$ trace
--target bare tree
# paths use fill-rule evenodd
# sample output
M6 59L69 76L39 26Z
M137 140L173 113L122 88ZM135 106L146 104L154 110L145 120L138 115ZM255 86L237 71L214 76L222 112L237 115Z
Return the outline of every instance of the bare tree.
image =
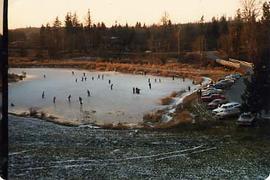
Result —
M242 13L242 19L246 22L245 24L243 36L244 42L246 47L247 53L249 60L252 60L255 64L257 57L256 57L258 52L257 39L256 40L257 35L256 24L257 23L256 20L260 14L260 4L262 3L257 0L241 0L242 8L241 15Z
M253 16L255 19L260 15L261 7L260 9L261 5L261 1L255 0L239 0L241 1L242 9L242 16L245 21L250 21Z
M165 10L163 17L162 15L160 22L161 20L162 25L167 25L169 22L170 20L169 15Z

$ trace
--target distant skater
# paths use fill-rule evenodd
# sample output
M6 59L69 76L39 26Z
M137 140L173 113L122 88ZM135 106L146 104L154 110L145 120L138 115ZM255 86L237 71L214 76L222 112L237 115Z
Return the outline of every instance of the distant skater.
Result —
M113 84L111 84L111 91L113 88Z
M80 96L79 99L80 105L82 105L83 104L82 99Z
M172 80L174 80L174 74L172 77Z
M89 90L87 90L88 97L92 96L91 95Z
M191 89L190 85L189 87L188 85L188 91L192 90Z
M83 76L85 76L85 73L83 73Z
M74 75L74 71L72 71L72 75Z
M84 78L86 82L87 78L87 77Z
M155 82L157 82L157 79L155 79Z
M150 83L150 78L148 78L148 83Z
M151 91L151 83L149 83L149 88Z
M56 97L54 95L53 100L54 105L56 101Z
M46 78L46 75L44 73L43 77Z
M81 80L83 83L84 78L83 76Z
M135 87L133 87L133 94L135 94Z
M75 82L77 82L77 78L76 77Z
M159 83L161 83L161 79L159 79Z
M111 80L109 80L108 82L110 85L111 81Z
M185 77L183 77L183 82L185 82Z
M100 79L100 75L98 73L98 79Z
M68 96L68 100L70 103L71 99L71 95Z
M42 94L42 98L43 100L45 96L45 92L43 90Z
M92 77L92 80L94 80L94 77Z
M136 87L136 94L140 94L140 89Z
M104 79L104 75L102 73L102 81Z

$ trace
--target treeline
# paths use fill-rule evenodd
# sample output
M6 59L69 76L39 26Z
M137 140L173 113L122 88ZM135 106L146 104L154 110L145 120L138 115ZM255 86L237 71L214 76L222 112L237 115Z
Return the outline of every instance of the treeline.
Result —
M162 17L161 25L155 25L147 26L139 22L137 22L135 26L129 26L127 23L124 27L118 24L108 28L104 23L92 23L90 11L88 11L86 20L84 23L80 22L76 14L67 13L64 22L61 22L57 16L53 24L48 24L41 27L39 32L35 31L27 34L23 31L10 31L10 42L22 48L27 48L43 50L47 50L50 57L52 58L59 57L64 53L74 54L72 53L77 52L88 54L97 54L101 56L106 52L117 53L146 52L144 51L159 52L179 52L198 50L204 48L204 50L212 50L224 48L223 41L228 33L230 21L228 21L225 16L219 19L213 18L212 23L203 23L203 17L199 23L191 23L179 25L180 24L172 24L171 20L166 16ZM25 52L21 49L22 54ZM201 44L205 41L204 45Z
M19 41L24 41L27 48L45 50L47 50L50 57L53 58L59 57L64 53L72 54L78 52L88 54L96 54L101 56L107 53L114 53L118 54L125 53L142 53L146 51L151 52L172 53L176 54L188 51L190 51L225 49L224 40L228 35L230 28L230 24L234 24L235 20L229 20L224 16L217 18L213 17L212 22L204 22L204 18L202 16L201 20L195 23L179 24L173 24L166 14L162 17L160 23L147 26L138 21L135 26L133 26L116 24L111 27L106 27L105 22L93 23L90 12L88 10L87 17L84 22L81 23L76 13L72 14L69 12L65 17L65 19L62 23L57 16L52 24L42 25L39 32L26 34L24 31L10 31L10 42Z
M250 34L250 25L247 19L244 7L243 10L238 10L234 18L227 18L223 16L219 18L213 17L211 22L205 22L203 16L197 23L177 24L173 24L166 13L161 19L160 23L147 26L138 21L135 26L116 24L109 28L102 22L94 24L89 10L84 21L80 21L76 13L67 13L64 21L60 21L57 16L52 24L42 25L38 32L27 34L22 31L11 31L9 40L11 44L17 41L26 43L15 43L15 46L36 49L38 56L43 56L41 52L46 51L50 58L57 58L62 57L67 54L71 56L77 53L92 56L104 56L114 54L119 55L126 54L150 52L157 53L166 53L176 55L189 51L198 51L219 50L224 52L230 57L238 59L251 59L249 54L250 44L249 39L255 34ZM259 29L263 20L255 20L252 25L254 29ZM25 52L21 49L22 54Z

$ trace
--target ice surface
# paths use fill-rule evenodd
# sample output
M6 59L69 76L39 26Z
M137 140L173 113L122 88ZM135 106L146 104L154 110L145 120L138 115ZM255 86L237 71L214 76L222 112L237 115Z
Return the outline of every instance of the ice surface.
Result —
M181 91L185 90L190 86L192 90L197 87L192 85L192 81L187 79L183 82L182 78L174 78L176 79L146 75L125 74L116 72L92 72L85 70L79 70L52 68L11 68L10 72L19 74L24 70L28 78L23 81L9 84L9 102L14 104L14 107L9 107L10 112L28 111L31 106L40 110L59 117L83 124L95 123L99 124L108 123L116 123L120 122L133 123L141 122L144 113L166 107L159 104L159 99L169 95L174 91ZM133 87L137 87L141 89L141 94L133 94ZM148 84L148 77L151 81L152 88L150 91ZM83 105L80 107L79 97L82 97ZM87 80L81 81L85 72ZM52 103L54 95L56 98L56 104ZM71 95L71 103L68 102L68 95ZM91 96L89 98L86 90L90 91ZM45 95L45 99L42 99L42 94L43 90ZM114 85L112 91L109 81ZM104 79L101 78L103 73ZM74 75L71 74L74 70ZM98 79L98 74L101 77ZM77 77L77 82L74 81ZM46 76L44 79L44 73Z

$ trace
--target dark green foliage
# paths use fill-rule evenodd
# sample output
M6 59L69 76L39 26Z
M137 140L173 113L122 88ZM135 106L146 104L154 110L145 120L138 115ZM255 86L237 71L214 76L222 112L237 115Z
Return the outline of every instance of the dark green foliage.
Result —
M245 111L250 111L256 113L261 113L262 110L268 112L270 108L270 36L270 25L269 27L270 21L270 3L265 2L263 6L263 14L262 18L257 27L255 36L256 38L256 45L257 49L253 55L253 62L254 64L253 73L251 76L250 80L246 80L245 83L247 87L242 97L243 101L243 105L242 110Z

